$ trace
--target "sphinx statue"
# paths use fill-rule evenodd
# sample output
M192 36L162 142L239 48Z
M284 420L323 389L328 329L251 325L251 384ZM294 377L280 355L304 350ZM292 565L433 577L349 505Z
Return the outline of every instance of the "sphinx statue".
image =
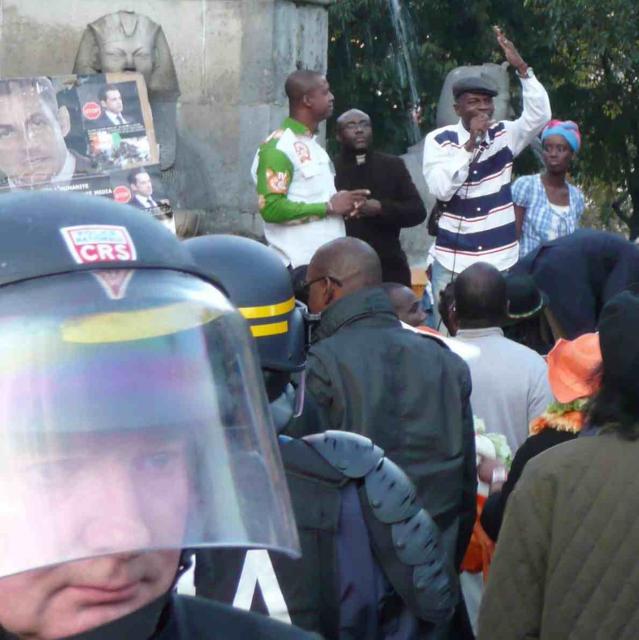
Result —
M180 91L175 67L166 37L161 26L146 16L130 11L119 11L104 16L89 24L83 34L76 57L73 72L79 75L129 71L141 73L145 77L155 128L156 136L160 146L160 164L163 171L170 169L175 163L177 140L176 113Z
M83 34L76 57L73 72L79 75L129 71L141 73L145 78L153 118L156 137L160 147L160 167L162 171L162 180L168 196L173 204L178 235L182 237L190 237L198 232L204 210L209 209L216 200L211 183L203 169L202 153L187 132L178 133L177 108L180 91L175 67L167 39L161 26L146 16L132 11L118 11L101 17L88 25Z

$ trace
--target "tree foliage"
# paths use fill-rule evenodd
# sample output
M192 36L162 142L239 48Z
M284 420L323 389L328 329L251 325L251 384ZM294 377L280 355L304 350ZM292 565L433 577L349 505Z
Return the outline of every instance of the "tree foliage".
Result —
M446 72L459 65L503 60L489 27L498 23L515 43L549 91L555 117L579 122L584 143L574 170L593 207L602 210L589 218L602 226L614 226L613 205L634 239L639 233L639 27L634 0L477 0L399 0L409 38L403 43L394 28L391 4L397 0L342 0L331 8L331 35L329 51L329 74L336 98L337 112L355 105L372 114L378 146L400 154L414 141L409 116L412 101L405 63L406 53L412 62L419 101L422 108L421 136L434 127L436 105Z

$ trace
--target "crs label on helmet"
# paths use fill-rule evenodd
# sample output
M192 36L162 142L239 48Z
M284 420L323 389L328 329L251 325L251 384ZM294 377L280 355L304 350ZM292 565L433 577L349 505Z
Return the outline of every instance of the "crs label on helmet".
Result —
M136 249L128 231L125 227L112 225L80 225L76 226L61 228L60 231L71 254L76 263L83 264L135 261L137 257Z

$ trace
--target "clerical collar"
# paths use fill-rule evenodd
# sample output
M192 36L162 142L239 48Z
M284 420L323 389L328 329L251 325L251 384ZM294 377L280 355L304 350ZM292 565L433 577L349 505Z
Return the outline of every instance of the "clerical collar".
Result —
M342 148L341 153L342 157L347 163L352 164L359 166L365 164L366 164L368 155L369 155L369 150L357 151L350 149Z

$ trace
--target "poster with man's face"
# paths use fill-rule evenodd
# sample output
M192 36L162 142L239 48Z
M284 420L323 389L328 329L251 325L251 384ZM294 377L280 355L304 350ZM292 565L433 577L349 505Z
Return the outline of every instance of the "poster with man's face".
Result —
M132 204L164 220L172 217L170 206L163 192L159 168L159 154L144 79L141 74L122 73L84 76L41 77L0 80L0 192L11 190L45 190L70 191L109 197L124 203ZM135 175L133 185L129 180Z

